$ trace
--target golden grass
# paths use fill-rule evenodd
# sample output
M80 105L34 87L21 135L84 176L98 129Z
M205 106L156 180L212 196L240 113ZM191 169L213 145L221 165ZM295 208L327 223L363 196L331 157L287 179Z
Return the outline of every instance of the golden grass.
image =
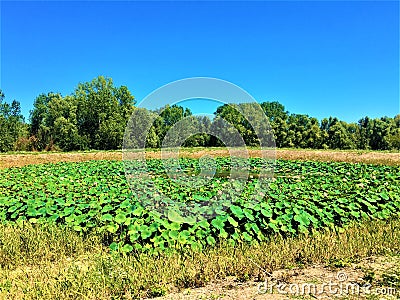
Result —
M128 256L110 253L108 249L102 245L102 235L93 234L83 237L65 228L48 225L33 226L0 225L0 298L17 299L137 299L141 297L154 297L192 287L200 287L217 280L222 280L233 275L237 281L263 280L268 272L284 268L302 267L313 264L342 265L375 255L400 255L400 221L395 219L387 221L366 221L361 224L353 224L340 233L331 230L292 238L284 238L278 235L272 236L270 241L255 245L241 245L234 247L224 244L208 249L201 253L187 250L179 253L154 256L139 254Z
M394 152L365 151L321 150L284 149L283 149L276 149L276 159L295 160L332 161L356 163L382 164L389 165L400 165L400 152ZM34 153L6 154L0 155L0 168L17 167L32 164L38 164L62 162L78 162L92 160L122 160L122 151L117 151L113 152L107 151L97 151L95 152L81 152L59 153ZM229 152L223 148L183 148L179 155L190 158L198 158L204 155L221 156L229 156ZM150 151L146 153L146 158L160 158L160 151ZM252 157L260 157L262 153L258 149L250 149L248 154Z

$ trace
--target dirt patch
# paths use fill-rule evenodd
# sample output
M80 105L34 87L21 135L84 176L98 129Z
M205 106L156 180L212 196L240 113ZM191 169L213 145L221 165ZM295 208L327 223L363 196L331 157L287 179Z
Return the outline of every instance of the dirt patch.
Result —
M396 287L386 285L381 279L393 273L394 270L400 271L400 257L369 257L345 267L338 268L320 265L316 265L304 268L296 268L289 270L279 270L266 274L262 280L253 280L245 282L240 282L234 277L230 277L223 280L216 281L204 287L191 289L173 293L163 297L153 298L158 300L195 299L255 299L259 300L270 299L330 299L334 298L341 299L399 299L400 295L400 289Z
M332 161L358 163L382 164L389 165L400 165L400 153L368 152L344 151L310 150L298 150L278 149L276 152L276 158L280 159L299 160L328 161ZM94 152L50 153L20 154L4 155L0 155L0 168L16 167L20 167L31 164L38 164L62 162L78 162L92 160L122 160L122 152L118 152ZM201 149L182 150L179 156L191 158L198 158L205 155L218 156L229 156L229 151L222 149ZM146 152L146 158L161 158L160 152ZM261 151L259 150L249 150L250 157L261 157Z

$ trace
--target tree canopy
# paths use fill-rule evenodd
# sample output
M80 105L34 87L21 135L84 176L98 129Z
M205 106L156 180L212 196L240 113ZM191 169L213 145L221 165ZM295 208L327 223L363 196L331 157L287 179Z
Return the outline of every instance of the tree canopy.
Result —
M126 86L116 87L111 78L100 76L89 82L79 83L72 94L64 96L58 93L49 92L38 95L34 101L28 124L21 113L20 103L14 99L11 103L6 103L4 93L0 89L0 152L18 150L61 150L65 151L97 149L102 150L121 149L128 119L134 135L140 136L146 134L146 147L156 148L161 147L165 136L177 140L180 134L187 137L182 145L186 147L239 145L243 141L248 146L270 145L269 137L273 136L277 147L287 147L321 149L360 149L385 150L400 149L400 114L393 117L384 117L372 119L367 116L362 118L356 123L347 123L334 117L325 118L320 121L307 115L289 113L282 104L276 101L263 102L258 105L249 103L225 104L217 108L214 119L204 116L193 116L191 111L178 105L166 106L154 111L136 108L136 102L134 97ZM139 124L141 118L151 117L155 121L151 124ZM171 128L177 131L176 135L169 134ZM132 114L138 118L130 119ZM145 127L150 129L143 133Z

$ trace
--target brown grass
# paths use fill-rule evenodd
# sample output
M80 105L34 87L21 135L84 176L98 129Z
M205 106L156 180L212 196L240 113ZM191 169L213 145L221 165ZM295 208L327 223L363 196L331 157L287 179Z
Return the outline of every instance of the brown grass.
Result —
M203 287L185 290L169 294L163 297L154 298L154 300L190 300L209 299L234 300L245 299L262 300L295 299L363 299L398 299L400 296L400 291L389 287L382 282L382 278L393 273L393 269L400 268L400 257L396 256L390 257L372 256L362 259L355 263L349 263L344 266L337 267L320 264L316 264L304 267L296 267L289 269L283 269L272 271L270 277L261 281L251 280L244 282L238 281L236 277L232 276L208 284ZM336 294L334 287L330 292L329 288L324 288L324 292L322 292L323 284L329 284L329 282L336 284L343 284L343 295L340 295L339 290ZM369 293L361 288L352 290L350 284L357 284L361 287L366 283L371 283ZM277 287L278 282L287 285L280 292ZM290 285L299 287L299 289L289 289ZM338 280L338 276L344 276L341 282ZM346 294L346 284L349 288ZM384 291L387 295L382 295ZM310 290L311 294L307 294Z
M394 286L398 287L400 281L395 281L400 265L399 255L400 243L400 221L396 219L383 221L375 220L352 224L341 233L331 230L316 232L312 235L303 235L287 238L275 234L270 240L257 245L241 244L234 247L224 244L198 252L187 251L153 256L138 254L129 256L112 254L101 242L101 235L95 234L83 237L69 229L45 224L38 226L0 225L0 299L139 299L161 296L172 293L167 299L219 299L223 292L232 296L224 299L254 299L254 286L249 290L245 289L250 285L268 280L283 282L327 282L340 271L345 271L351 281L363 282L364 275L369 274L373 285L386 285L384 273L391 276ZM188 288L195 297L179 298L187 293ZM221 294L216 287L219 283L225 286ZM370 257L383 257L384 261L371 260ZM256 299L270 299L266 293ZM192 288L203 288L198 292Z
M276 158L281 159L296 160L331 161L344 162L394 165L400 165L400 152L394 153L370 151L351 151L319 150L280 149L276 149ZM19 167L31 164L38 164L62 162L78 162L92 160L122 160L122 151L110 152L103 152L84 152L56 153L8 154L0 155L0 168ZM214 156L229 156L229 152L225 149L211 148L190 148L181 150L180 155L189 158L198 158L206 154ZM160 158L160 151L150 151L146 153L146 157L151 158ZM251 157L260 157L262 151L258 150L252 149L248 151Z

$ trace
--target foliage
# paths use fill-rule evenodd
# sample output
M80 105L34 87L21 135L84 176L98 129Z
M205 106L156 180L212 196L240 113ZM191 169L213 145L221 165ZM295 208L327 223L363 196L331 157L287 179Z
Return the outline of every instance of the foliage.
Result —
M73 96L76 100L77 106L77 113L76 115L79 135L84 138L88 143L83 146L88 149L100 149L105 150L122 148L122 143L123 135L128 119L132 112L134 103L134 98L126 87L122 86L118 88L114 87L112 79L100 76L90 82L79 84Z
M347 123L334 117L325 118L320 122L315 118L309 117L308 115L290 114L285 109L283 105L275 101L273 102L262 102L260 105L269 120L271 129L273 130L275 141L277 147L324 149L328 148L333 149L361 149L384 150L400 149L400 114L393 118L385 117L374 119L366 117L359 120L358 124L352 123ZM216 117L212 123L217 125L221 118L233 125L243 138L247 146L255 146L259 145L254 130L247 121L243 113L245 104L233 105L226 104L217 108ZM256 119L254 123L257 124L256 114L249 114ZM213 146L221 146L220 144L214 143ZM267 133L269 129L264 128L264 132Z
M4 152L14 150L14 144L19 138L24 136L27 132L27 127L25 123L24 124L24 119L21 113L20 103L14 99L10 104L4 101L5 95L0 88L0 152Z
M198 250L223 240L233 244L240 242L259 242L265 240L272 232L288 236L308 232L313 229L341 227L354 220L369 218L386 219L392 216L399 216L400 200L400 167L378 166L359 164L283 161L278 161L275 175L266 194L258 194L254 201L250 200L258 180L256 174L261 163L261 159L250 159L249 163L254 172L245 189L239 193L232 191L233 203L223 201L225 194L221 195L220 206L214 210L215 216L210 219L202 218L200 214L194 219L179 214L179 207L188 202L200 204L217 194L223 185L236 180L225 177L224 172L230 165L230 158L217 158L217 174L210 182L195 193L189 188L175 183L165 176L161 160L148 160L148 168L155 177L141 180L141 184L146 185L151 181L163 192L173 199L177 207L171 207L162 214L142 206L141 200L157 195L140 195L141 187L137 185L133 195L124 176L124 168L122 162L94 161L82 163L62 163L46 165L33 165L20 168L3 169L0 173L0 221L4 223L24 222L39 223L54 222L64 224L76 231L84 233L97 230L110 234L109 244L112 249L128 252L135 250L154 253L183 248ZM181 159L181 165L189 173L198 171L198 159Z
M248 146L272 145L271 139L273 135L277 147L321 149L360 149L383 150L400 150L400 115L372 119L368 117L361 118L357 123L347 123L335 117L324 118L320 121L308 115L289 113L281 103L273 101L271 102L260 102L259 106L254 103L225 104L217 108L214 118L193 116L191 110L178 105L166 106L146 113L155 115L154 122L148 131L144 132L147 136L146 147L160 148L167 133L178 122L191 117L190 128L185 128L185 132L194 133L185 140L182 147L218 147L228 144L238 146L244 143ZM14 100L11 104L3 103L4 95L0 90L0 152L15 150L61 150L65 151L94 149L101 150L121 149L125 128L130 117L134 110L135 100L126 86L115 87L111 78L100 76L89 82L79 83L71 95L63 96L58 93L41 94L34 100L33 109L30 113L30 124L25 124L21 114L19 102ZM139 128L144 126L134 122ZM237 138L237 132L241 138Z
M382 286L381 278L391 286L397 281L400 261L397 257L400 253L400 219L395 218L387 220L370 220L360 223L350 224L341 234L334 229L307 235L285 238L276 233L267 241L257 244L238 244L233 246L223 242L215 247L209 247L201 252L191 250L171 253L162 253L157 256L140 253L132 255L119 255L103 246L103 236L97 233L82 235L69 228L47 224L15 224L0 225L0 299L39 299L43 300L64 299L94 299L98 300L121 299L141 299L165 292L175 292L188 288L203 286L214 281L217 276L218 281L233 277L238 280L265 280L268 272L285 269L293 274L292 268L319 265L323 275L327 264L352 264L351 270L362 271L367 263L368 268L363 277L365 281L373 271L377 275L372 282L373 286ZM370 269L372 256L373 261L380 261L373 264L374 269ZM382 264L381 255L385 255L386 259ZM185 290L182 294L182 298L189 293ZM176 294L168 298L180 298ZM315 271L310 279L315 280ZM239 298L236 292L233 298ZM204 297L204 289L200 295Z
M54 144L65 151L75 150L98 149L117 149L122 147L122 139L127 121L132 112L134 103L134 98L125 86L115 87L111 79L100 76L90 82L80 83L76 89L73 95L64 97L60 94L51 93L38 95L34 103L34 108L31 112L30 119L31 123L30 130L31 135L37 139L36 150L47 150Z

